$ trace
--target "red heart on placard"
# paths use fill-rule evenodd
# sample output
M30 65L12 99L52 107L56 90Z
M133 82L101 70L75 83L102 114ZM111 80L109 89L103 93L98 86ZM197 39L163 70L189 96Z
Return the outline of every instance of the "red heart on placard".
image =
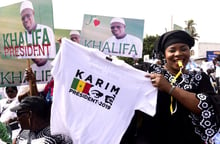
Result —
M95 18L93 21L94 25L97 26L100 24L100 20L99 20Z

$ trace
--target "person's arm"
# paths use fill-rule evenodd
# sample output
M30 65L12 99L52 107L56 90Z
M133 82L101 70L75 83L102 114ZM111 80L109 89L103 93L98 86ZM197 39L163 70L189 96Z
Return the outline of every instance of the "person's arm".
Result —
M26 76L25 77L25 78L27 81L32 80L29 82L31 82L30 86L32 87L30 87L32 90L32 95L36 95L35 96L39 95L39 93L37 87L35 74L33 72L31 68L27 69L25 69Z
M162 74L154 74L156 73L152 74L146 75L146 77L150 77L152 81L152 85L158 88L158 89L167 93L174 97L174 98L182 104L188 109L192 112L196 114L198 114L202 111L198 108L199 100L196 96L196 93L189 92L180 88L176 87L172 87L172 85L166 80Z
M178 101L181 103L188 109L192 112L196 114L198 114L202 111L198 108L199 100L196 96L196 93L189 92L178 87L175 87L171 93L169 94L171 95ZM171 87L173 86L169 85L170 86L169 91L173 88ZM168 91L167 93L169 93Z

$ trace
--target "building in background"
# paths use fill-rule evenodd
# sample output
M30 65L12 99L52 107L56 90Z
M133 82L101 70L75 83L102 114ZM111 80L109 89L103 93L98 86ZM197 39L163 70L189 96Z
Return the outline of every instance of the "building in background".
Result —
M198 47L198 57L207 57L207 52L210 51L220 51L220 43L213 43L203 42L199 42Z

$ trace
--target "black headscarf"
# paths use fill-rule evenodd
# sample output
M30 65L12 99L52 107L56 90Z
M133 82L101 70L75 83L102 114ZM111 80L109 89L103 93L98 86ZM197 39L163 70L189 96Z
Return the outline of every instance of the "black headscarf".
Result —
M160 37L157 42L155 46L155 51L156 53L160 53L165 54L165 49L169 46L176 43L183 43L188 45L190 49L192 46L193 48L195 41L194 43L194 38L192 37L186 32L182 30L172 30L174 31L170 31L165 33L161 36Z

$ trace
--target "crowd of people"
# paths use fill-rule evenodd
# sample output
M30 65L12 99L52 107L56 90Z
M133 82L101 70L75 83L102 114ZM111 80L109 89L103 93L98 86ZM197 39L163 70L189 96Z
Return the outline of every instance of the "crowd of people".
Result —
M166 143L171 144L220 144L220 132L219 127L220 123L217 117L218 113L217 101L213 100L213 97L220 99L219 93L220 65L220 54L210 62L204 61L201 66L195 65L196 69L189 66L193 62L190 58L190 49L194 46L195 40L187 32L180 30L174 30L165 33L159 37L155 45L154 52L162 58L160 61L164 61L166 63L152 63L146 62L140 63L136 63L133 67L138 70L146 72L144 79L148 79L151 85L157 89L156 114L153 116L147 114L140 110L136 110L132 119L126 131L121 135L120 144L162 144ZM53 144L70 144L74 143L70 136L65 134L51 134L51 107L53 104L54 80L52 76L41 90L37 87L38 78L31 67L25 70L25 80L29 82L29 85L19 90L17 86L9 86L5 87L5 98L0 100L0 122L5 124L10 130L13 144L25 143L29 144L34 143L38 144L42 143ZM21 14L23 23L25 28L30 31L37 28L38 24L28 27L28 20L34 17L34 10L30 3L25 3L31 8L25 9L24 4L21 7ZM123 19L114 18L111 22L111 30L116 33L120 29L124 29L126 25ZM69 39L79 44L80 42L80 33L77 31L70 31L69 35ZM47 61L47 59L32 59L34 63L40 62L43 66ZM125 37L126 34L120 38L115 36L115 39L120 39ZM86 79L93 79L89 77ZM97 142L91 142L93 144Z
M136 111L132 120L120 143L123 144L160 144L164 143L177 144L192 144L213 143L217 144L216 134L218 130L216 118L216 112L211 99L212 96L217 94L210 80L209 74L211 73L209 68L206 72L202 71L190 71L185 68L190 59L190 49L194 44L194 40L187 32L177 30L164 33L159 39L155 47L155 51L163 56L165 60L165 64L151 63L144 62L133 66L136 68L148 72L146 78L150 79L153 86L158 89L157 107L155 116L150 116L140 111ZM52 102L53 88L53 78L46 86L42 92L38 91L36 81L36 77L31 68L26 71L26 81L32 80L33 97L32 95L31 97L29 91L18 95L18 92L17 87L6 87L5 91L8 97L2 100L1 101L1 118L9 107L11 112L14 112L14 117L10 117L9 121L1 121L8 124L13 119L19 123L15 127L21 129L14 139L14 143L19 143L19 141L27 141L27 143L35 142L60 143L72 143L71 139L65 135L51 135L50 130L50 111ZM17 94L18 97L18 102L12 107L8 106L15 98ZM214 64L219 62L213 61Z
M220 55L216 55L212 60L208 61L206 57L202 62L201 63L201 64L196 63L194 60L190 60L186 66L186 69L190 71L201 71L206 73L210 78L211 83L213 86L217 94L218 93L220 92L219 77L220 77L219 75L219 71Z

